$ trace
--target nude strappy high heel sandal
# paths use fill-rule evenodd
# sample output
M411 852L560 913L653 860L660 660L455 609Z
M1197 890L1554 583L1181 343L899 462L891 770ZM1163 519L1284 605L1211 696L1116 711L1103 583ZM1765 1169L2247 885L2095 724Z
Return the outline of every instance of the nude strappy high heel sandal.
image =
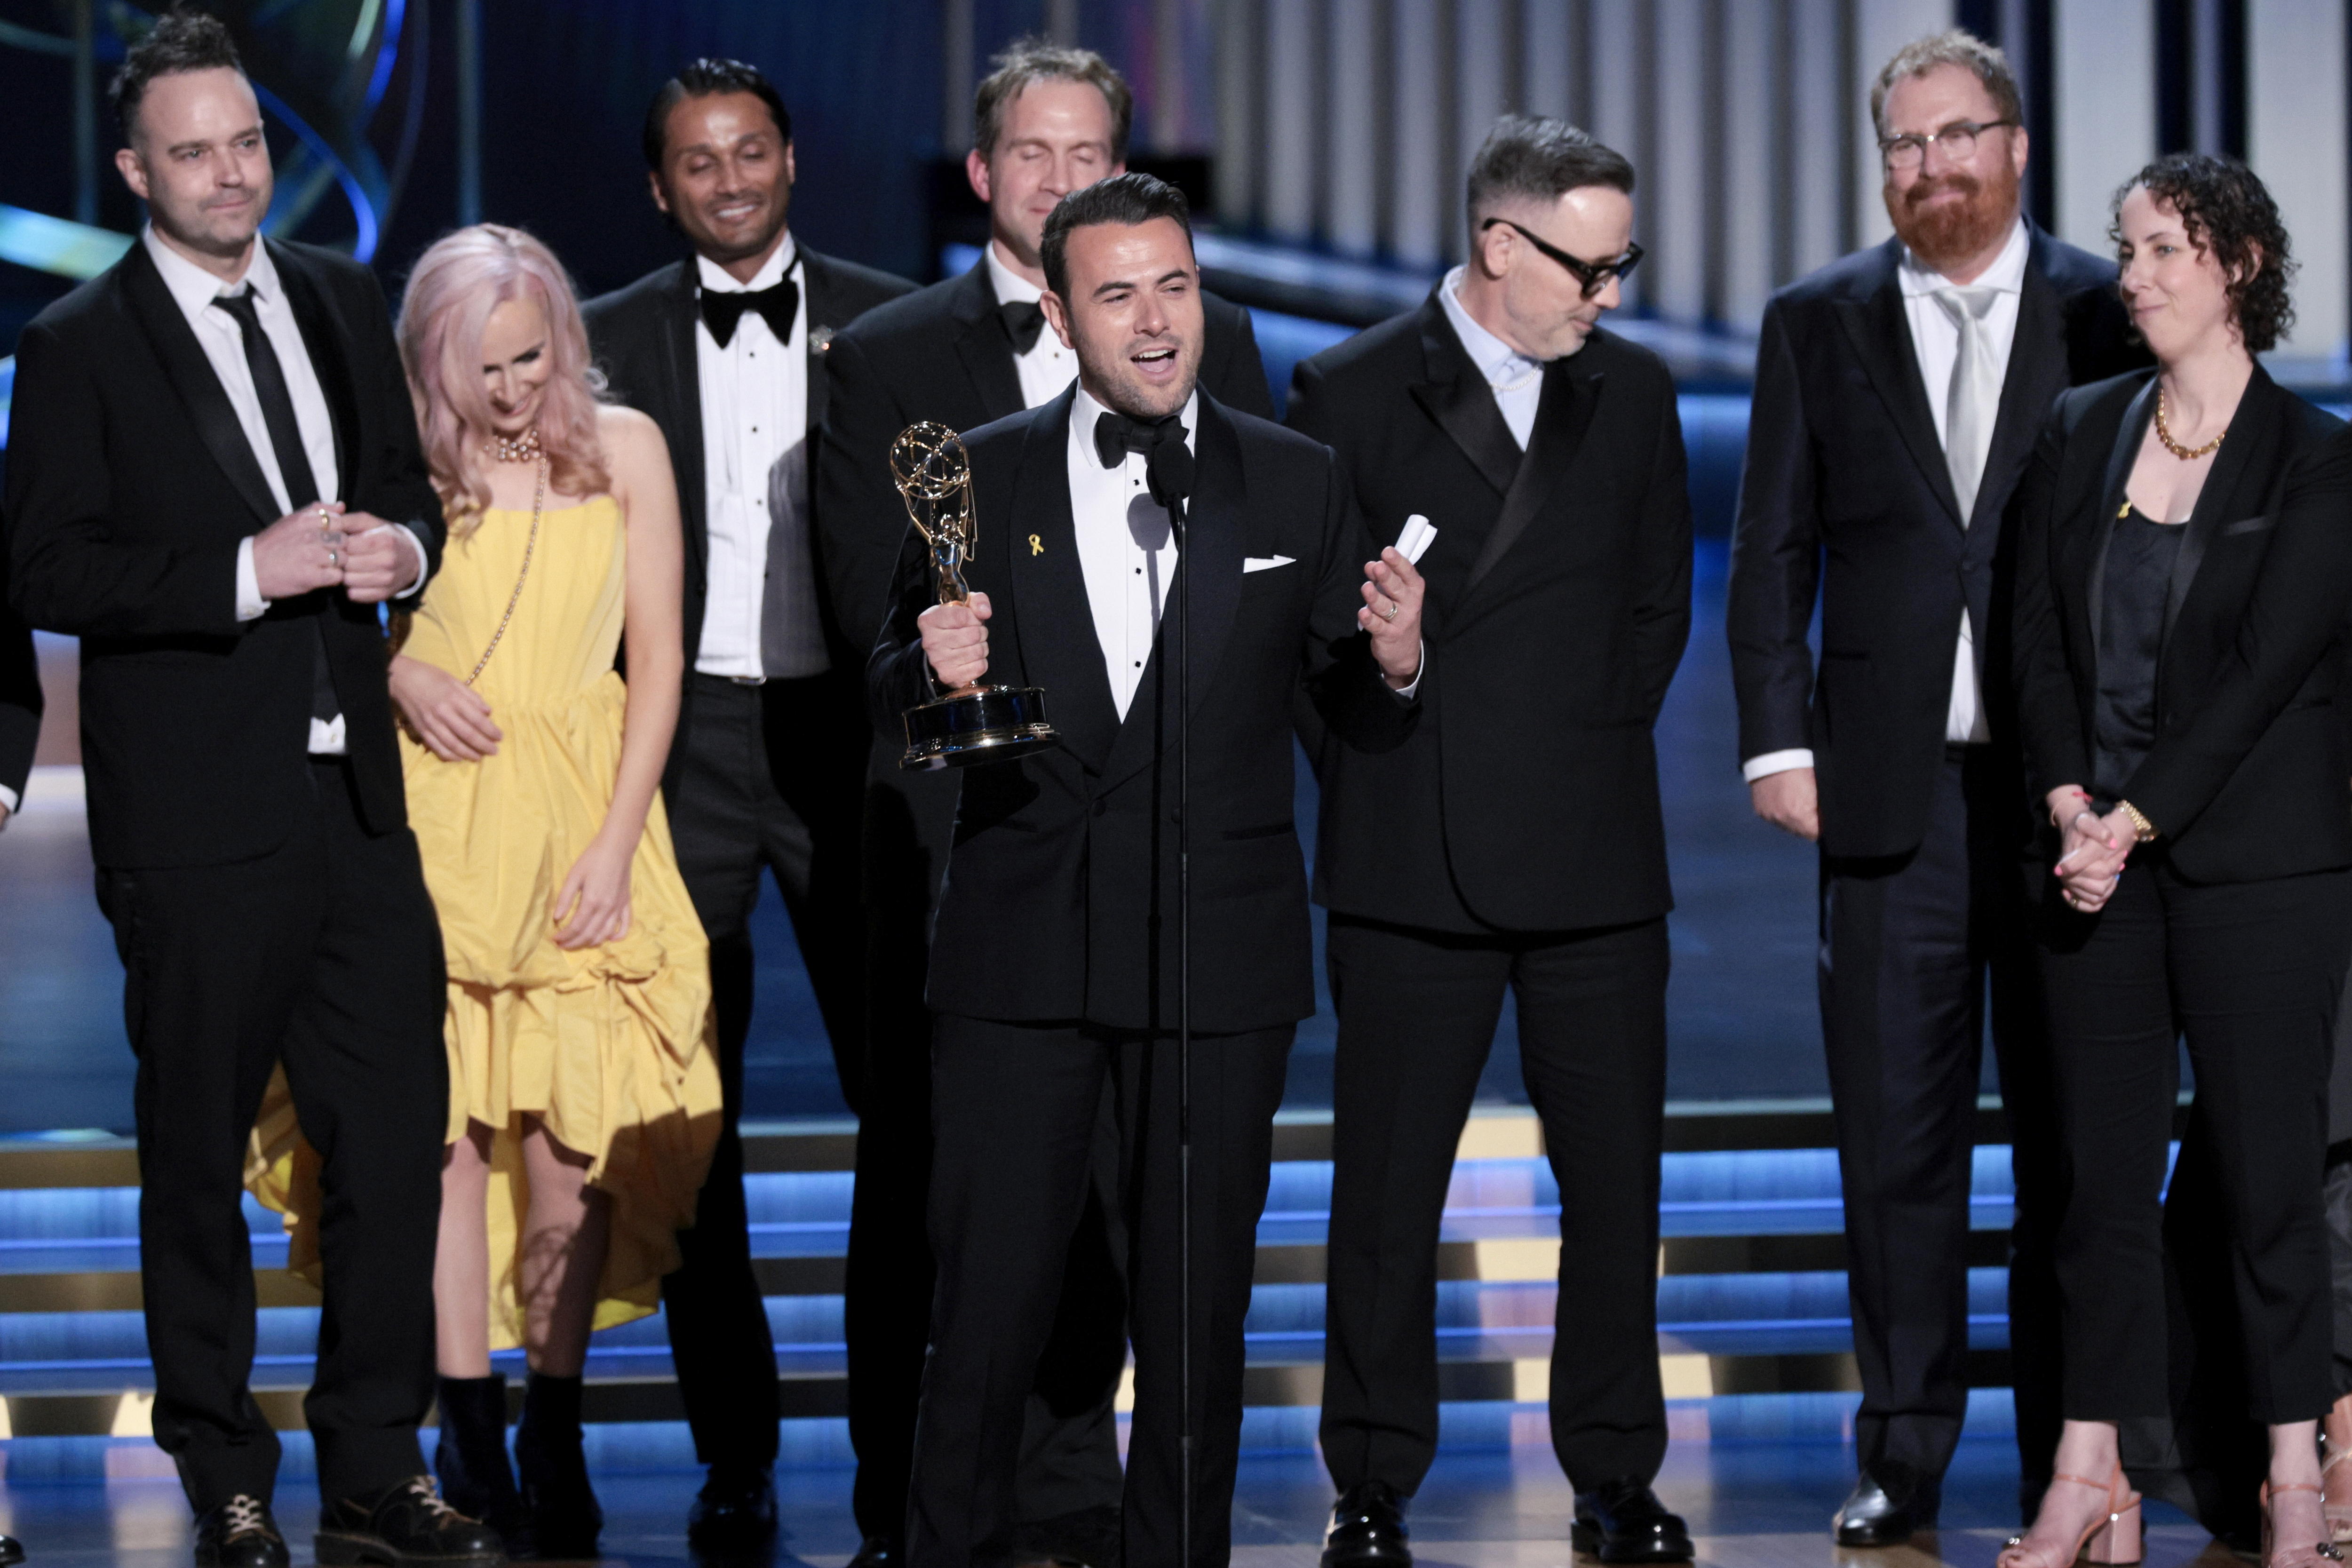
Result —
M2322 1468L2323 1510L2332 1541L2339 1544L2352 1541L2352 1445L2325 1442L2326 1458Z
M2325 1493L2320 1486L2294 1482L2273 1488L2267 1480L2263 1484L2260 1494L2263 1511L2263 1568L2315 1568L2323 1561L2339 1563L2345 1561L2343 1552L2331 1539L2311 1543L2277 1544L2271 1505L2275 1495L2296 1490L2321 1494L2324 1502Z
M2073 1552L2062 1558L2050 1558L2040 1549L2027 1547L2022 1536L2010 1538L1997 1560L1996 1568L2068 1568L2078 1560L2104 1565L2137 1564L2141 1560L2141 1496L2130 1489L2120 1464L2105 1483L2062 1473L2053 1477L2053 1482L2066 1482L2091 1489L2105 1496L2107 1510L2089 1522Z

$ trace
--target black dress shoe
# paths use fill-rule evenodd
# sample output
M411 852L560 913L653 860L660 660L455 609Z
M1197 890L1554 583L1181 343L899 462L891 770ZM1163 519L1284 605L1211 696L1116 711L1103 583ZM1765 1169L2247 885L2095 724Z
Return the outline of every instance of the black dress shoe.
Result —
M867 1536L862 1542L858 1551L845 1568L904 1568L904 1550L898 1542L882 1536Z
M322 1510L314 1545L317 1563L334 1568L365 1565L369 1568L478 1568L509 1562L502 1539L489 1525L459 1513L440 1498L434 1478L421 1475L397 1484L373 1498L340 1500Z
M199 1516L196 1524L194 1559L197 1568L287 1568L289 1560L288 1548L274 1521L268 1503L248 1494L239 1494ZM20 1547L8 1562L23 1561Z
M1118 1506L1101 1506L1071 1511L1053 1518L1017 1524L1011 1534L1012 1559L1014 1568L1121 1568L1123 1513Z
M771 1473L763 1468L714 1465L688 1514L688 1544L698 1553L712 1559L735 1560L762 1556L772 1543L777 1529L777 1512ZM896 1568L897 1557L888 1560Z
M1684 1520L1666 1510L1645 1481L1628 1479L1577 1494L1570 1539L1575 1549L1609 1564L1690 1563L1696 1555Z
M1940 1481L1901 1460L1882 1460L1865 1469L1833 1521L1833 1541L1839 1546L1860 1548L1892 1546L1907 1542L1916 1532L1935 1529L1940 1504Z
M1386 1482L1372 1480L1359 1483L1344 1491L1334 1505L1320 1559L1321 1568L1408 1568L1412 1560L1409 1543L1410 1532L1403 1520L1408 1500Z
M17 1540L5 1534L0 1534L0 1568L13 1568L26 1560L26 1550Z

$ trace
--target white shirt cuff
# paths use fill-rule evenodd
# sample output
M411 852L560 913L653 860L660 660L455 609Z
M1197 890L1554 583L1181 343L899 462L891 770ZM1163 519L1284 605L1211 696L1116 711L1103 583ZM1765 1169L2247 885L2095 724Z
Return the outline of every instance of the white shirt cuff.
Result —
M4 785L0 785L0 806L4 806L12 816L20 807L20 798L16 791Z
M236 566L236 616L239 623L259 618L269 607L270 602L260 595L257 581L257 574L254 562L255 537L248 536L240 542Z
M1764 777L1779 773L1814 766L1814 757L1811 750L1800 748L1759 754L1743 762L1742 773L1744 781L1751 784Z
M1426 671L1425 639L1420 646L1415 674L1412 681L1402 688L1390 688L1396 698L1402 701L1410 701L1416 696L1418 687ZM1384 687L1387 682L1383 677Z
M428 570L428 556L421 539L410 525L384 523L377 527L396 529L411 544L416 562L416 570L409 584L394 596L397 598L413 597L425 584Z

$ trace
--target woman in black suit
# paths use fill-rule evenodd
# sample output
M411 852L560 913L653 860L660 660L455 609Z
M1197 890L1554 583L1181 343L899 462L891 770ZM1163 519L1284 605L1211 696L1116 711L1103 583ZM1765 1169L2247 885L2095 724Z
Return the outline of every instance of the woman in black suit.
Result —
M2331 1030L2352 931L2352 763L2334 704L2352 578L2352 446L2336 421L2274 384L2255 361L2289 321L2287 237L2262 182L2234 161L2176 153L2143 170L2116 198L2123 300L2159 367L2067 392L2055 405L2021 505L2015 636L2018 721L2032 778L2059 841L2042 953L2071 1189L2059 1236L2066 1418L2053 1485L2031 1531L2001 1554L2000 1568L2138 1560L2138 1504L2117 1459L2116 1422L2168 1414L2167 1353L2159 1208L2178 1079L2176 1040L2185 1035L2227 1215L2252 1416L2271 1430L2264 1563L2295 1568L2335 1555L2321 1513L2315 1426L2331 1397L2326 1235L2320 1196Z

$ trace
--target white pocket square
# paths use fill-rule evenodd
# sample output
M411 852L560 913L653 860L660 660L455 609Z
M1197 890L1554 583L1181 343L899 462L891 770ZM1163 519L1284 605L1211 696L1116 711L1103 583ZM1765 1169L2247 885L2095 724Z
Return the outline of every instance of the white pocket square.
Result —
M1295 563L1295 558L1276 555L1268 557L1252 557L1244 559L1244 574L1259 572Z

